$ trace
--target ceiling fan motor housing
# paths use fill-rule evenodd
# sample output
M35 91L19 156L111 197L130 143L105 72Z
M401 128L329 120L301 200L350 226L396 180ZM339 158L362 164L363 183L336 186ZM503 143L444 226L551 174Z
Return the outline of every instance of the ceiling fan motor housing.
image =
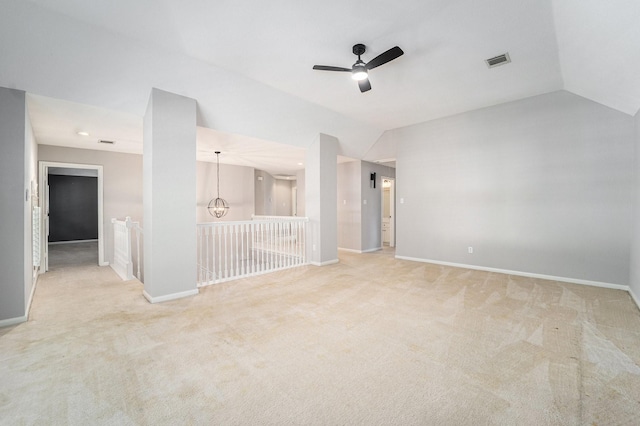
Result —
M365 53L366 49L366 46L363 44L357 44L353 46L353 50L352 50L354 54L359 56Z

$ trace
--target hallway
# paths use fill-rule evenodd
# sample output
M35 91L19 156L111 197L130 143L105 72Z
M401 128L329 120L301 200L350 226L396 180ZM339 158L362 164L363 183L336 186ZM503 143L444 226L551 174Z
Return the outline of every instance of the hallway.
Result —
M49 256L49 272L61 270L67 270L70 268L75 268L89 266L98 266L98 241L92 241L90 242L55 244L49 244L48 248Z

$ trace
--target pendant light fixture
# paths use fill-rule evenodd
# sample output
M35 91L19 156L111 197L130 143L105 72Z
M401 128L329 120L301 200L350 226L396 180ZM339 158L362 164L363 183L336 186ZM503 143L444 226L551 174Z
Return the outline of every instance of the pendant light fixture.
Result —
M211 215L217 218L221 218L226 215L230 207L227 202L219 196L220 179L219 166L219 157L220 151L215 151L217 158L217 198L211 200L208 205L208 210Z

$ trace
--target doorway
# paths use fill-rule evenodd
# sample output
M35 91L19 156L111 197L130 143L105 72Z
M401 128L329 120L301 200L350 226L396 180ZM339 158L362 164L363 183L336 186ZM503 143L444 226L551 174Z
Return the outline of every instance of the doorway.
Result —
M49 270L50 250L49 243L63 243L70 241L85 243L92 240L97 236L97 263L101 266L106 266L104 247L103 212L103 166L95 165L39 161L39 180L40 196L42 206L41 265L40 274ZM96 205L96 209L86 213L69 211L63 212L57 211L59 221L61 216L63 222L58 222L53 237L51 231L51 207L73 205L78 208L77 200L82 198L82 191L87 191L91 204ZM61 189L58 193L71 197L70 190L75 193L75 199L70 198L51 200L52 191L50 185L54 179ZM65 219L71 219L71 224L64 222ZM90 224L85 220L90 216Z
M382 247L395 247L395 179L393 178L383 176L381 188L382 194L381 198L382 202L382 233L381 231L382 239Z

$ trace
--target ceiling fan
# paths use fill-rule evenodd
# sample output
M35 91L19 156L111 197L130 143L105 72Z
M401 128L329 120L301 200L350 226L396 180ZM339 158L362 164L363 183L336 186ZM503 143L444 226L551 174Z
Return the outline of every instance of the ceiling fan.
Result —
M395 59L404 54L404 53L400 47L396 46L388 50L374 58L370 61L366 63L361 60L361 55L365 53L366 49L366 45L360 44L354 45L352 50L354 54L358 56L358 59L351 68L347 68L331 66L317 65L312 66L314 70L348 72L352 72L352 78L357 81L361 92L365 92L371 90L371 85L368 79L368 71L387 63Z

